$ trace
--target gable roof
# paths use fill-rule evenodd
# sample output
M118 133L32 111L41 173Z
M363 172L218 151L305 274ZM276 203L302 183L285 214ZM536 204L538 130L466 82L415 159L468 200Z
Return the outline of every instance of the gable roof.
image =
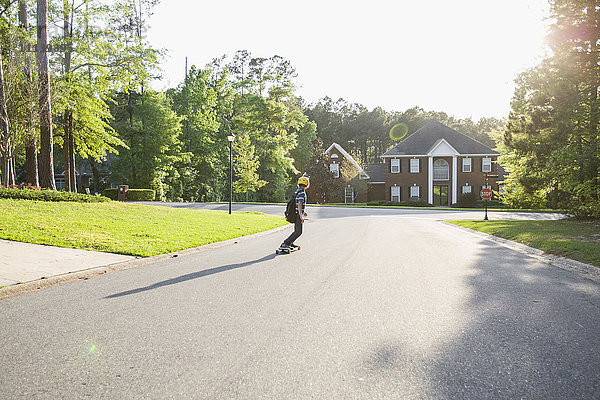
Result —
M373 164L365 164L365 170L370 177L370 183L385 183L386 171L386 164L382 163L377 163Z
M359 173L365 174L364 175L368 178L370 178L369 174L359 165L353 157L349 154L338 144L334 142L326 151L325 149L325 154L328 154L333 148L337 149L340 153L358 169Z
M408 155L412 156L427 155L431 153L443 142L459 154L472 155L498 155L500 154L487 146L445 125L437 121L433 121L418 130L382 155L382 157L404 156Z

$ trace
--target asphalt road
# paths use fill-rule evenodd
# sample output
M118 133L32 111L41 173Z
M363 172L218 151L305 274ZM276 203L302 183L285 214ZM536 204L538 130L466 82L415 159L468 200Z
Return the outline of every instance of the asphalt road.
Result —
M289 255L274 255L274 250L291 231L282 231L212 249L0 301L0 399L152 398L204 399L600 399L600 285L526 255L436 221L452 211L362 210L309 207L310 220L298 242L303 250ZM471 218L467 212L456 218Z

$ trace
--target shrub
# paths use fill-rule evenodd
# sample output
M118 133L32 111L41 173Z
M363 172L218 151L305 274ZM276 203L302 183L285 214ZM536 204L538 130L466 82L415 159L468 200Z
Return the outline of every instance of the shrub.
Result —
M127 193L127 200L132 201L154 201L156 193L154 190L148 189L129 189Z
M70 202L84 202L88 203L97 202L106 202L111 200L105 196L90 195L70 192L58 191L46 189L42 190L36 189L2 188L0 188L0 198L23 199L27 200L48 201L53 201L57 202L61 201Z
M148 189L128 189L126 197L127 201L154 201L156 193L154 190ZM113 200L118 200L118 188L112 188L110 189L105 189L103 195Z
M108 188L103 191L104 196L116 201L118 197L118 189L114 188Z
M492 207L496 208L500 208L504 207L504 205L501 201L497 200L487 200L489 201L482 200L478 200L477 203L477 207L483 208L486 206L486 202L488 208Z
M574 192L569 207L569 211L574 214L574 216L580 219L600 219L600 200L598 200L598 195L591 181L589 181L574 188Z
M413 207L432 207L432 204L429 204L426 200L422 199L415 198L411 198L403 202L400 203L403 205Z
M457 202L456 207L461 208L474 208L476 205L477 200L475 194L476 193L470 192L472 193L467 193L460 195Z

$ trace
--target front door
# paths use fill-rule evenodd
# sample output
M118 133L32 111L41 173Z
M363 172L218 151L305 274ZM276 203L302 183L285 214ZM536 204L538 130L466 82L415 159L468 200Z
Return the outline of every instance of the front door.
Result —
M434 185L433 188L434 200L434 206L448 206L449 204L449 199L448 195L449 189L448 185Z
M349 186L345 188L345 203L354 203L354 189L351 187Z

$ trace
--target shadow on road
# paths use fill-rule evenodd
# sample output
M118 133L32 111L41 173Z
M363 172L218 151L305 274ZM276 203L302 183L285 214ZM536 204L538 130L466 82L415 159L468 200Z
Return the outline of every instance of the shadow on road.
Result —
M524 257L516 252L493 245L482 248L480 261L473 265L471 273L466 279L472 294L469 301L460 308L469 312L469 323L449 340L429 354L420 354L402 346L404 338L401 334L396 340L378 344L364 359L364 368L379 379L395 379L405 371L412 368L421 372L431 392L424 397L440 399L514 399L518 398L553 399L599 399L600 383L596 372L600 369L600 336L596 333L600 322L600 290L597 284L560 269ZM493 252L497 254L493 263L487 262Z
M162 287L176 284L199 278L224 272L235 269L242 268L252 265L258 264L272 259L277 256L274 254L270 254L259 259L236 264L231 264L191 273L155 283L151 285L139 288L129 290L113 294L105 297L105 299L117 298L156 289Z

